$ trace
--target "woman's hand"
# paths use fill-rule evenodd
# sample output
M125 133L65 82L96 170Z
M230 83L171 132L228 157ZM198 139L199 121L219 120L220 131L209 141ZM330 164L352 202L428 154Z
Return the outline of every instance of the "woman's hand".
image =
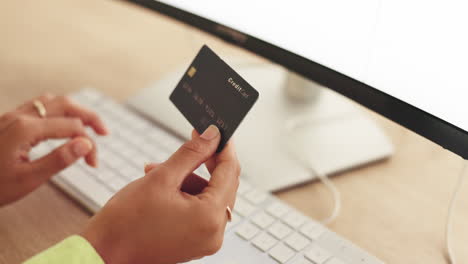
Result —
M73 163L79 158L84 157L89 165L96 166L97 162L95 145L85 132L85 126L89 124L98 134L105 135L107 131L104 125L96 114L75 104L66 97L58 97L51 95L45 95L35 99L43 102L48 115L42 119L33 104L34 100L29 101L15 110L0 116L0 166L1 170L0 177L0 206L10 203L21 198L38 187L52 176ZM31 148L40 142L47 139L61 139L64 138L71 138L71 140L40 159L30 162L28 155Z
M153 164L146 167L147 175L129 184L114 196L97 215L93 217L82 235L88 240L108 264L132 263L147 264L171 264L184 262L215 253L221 247L227 218L226 206L233 207L239 181L240 167L232 143L227 144L224 150L219 154L214 154L221 138L216 126L210 126L201 136L196 133L192 134L192 140L187 142L165 162L157 165ZM212 178L207 182L192 173L199 165L206 163Z

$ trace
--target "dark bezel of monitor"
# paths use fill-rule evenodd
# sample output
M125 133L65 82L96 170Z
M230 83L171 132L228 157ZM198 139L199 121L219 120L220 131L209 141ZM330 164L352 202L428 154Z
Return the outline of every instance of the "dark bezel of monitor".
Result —
M127 0L176 19L214 35L228 42L241 47L283 66L290 70L331 89L382 115L457 154L466 160L468 157L468 133L458 127L394 97L336 71L293 53L249 35L202 17L166 4L153 0Z

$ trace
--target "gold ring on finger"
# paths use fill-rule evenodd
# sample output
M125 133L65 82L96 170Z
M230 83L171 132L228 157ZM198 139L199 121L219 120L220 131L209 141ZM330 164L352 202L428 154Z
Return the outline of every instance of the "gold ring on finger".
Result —
M226 209L228 220L228 222L232 222L232 211L230 207L228 206L227 205Z
M33 103L33 105L36 110L41 118L45 118L47 114L47 112L44 104L39 100L34 100Z

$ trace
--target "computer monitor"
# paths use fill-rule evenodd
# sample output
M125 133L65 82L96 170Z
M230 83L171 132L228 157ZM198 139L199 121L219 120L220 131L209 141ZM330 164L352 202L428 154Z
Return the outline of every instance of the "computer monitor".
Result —
M362 0L356 1L303 1L299 0L281 1L253 1L241 0L227 3L223 1L139 0L129 0L172 17L215 35L227 41L251 51L344 95L448 149L464 158L468 158L468 109L465 104L466 87L468 83L463 73L468 59L468 38L464 37L468 20L461 6L463 2L427 1Z

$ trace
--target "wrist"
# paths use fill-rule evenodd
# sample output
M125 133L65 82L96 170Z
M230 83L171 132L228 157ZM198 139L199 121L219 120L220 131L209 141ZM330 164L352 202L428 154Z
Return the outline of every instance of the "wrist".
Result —
M121 245L123 243L119 239L110 235L106 234L102 228L98 228L91 225L87 225L89 226L82 232L80 234L94 249L106 264L124 264L131 263L129 256L127 253L127 248Z

